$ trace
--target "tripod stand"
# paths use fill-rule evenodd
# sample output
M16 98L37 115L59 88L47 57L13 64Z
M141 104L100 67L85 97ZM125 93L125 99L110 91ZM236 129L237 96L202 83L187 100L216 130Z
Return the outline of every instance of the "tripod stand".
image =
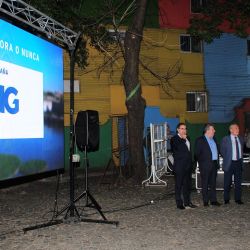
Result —
M91 222L98 223L115 224L116 226L120 223L117 221L110 221L106 218L101 209L101 207L95 199L91 194L89 190L88 179L89 160L87 156L87 147L85 146L84 154L85 166L85 189L79 196L75 198L73 204L70 204L66 207L61 210L58 214L59 215L65 211L67 210L65 217L66 219L68 215L72 208L71 206L73 205L73 207L78 217L81 222ZM103 219L104 220L91 219L81 218L77 209L75 205L76 202L85 197L86 201L85 207L88 207L96 209Z
M100 206L95 199L91 194L89 190L88 181L88 175L89 161L87 155L87 149L85 145L84 155L85 165L85 189L79 196L74 199L74 188L70 195L71 196L70 203L63 208L54 216L50 222L25 228L23 230L25 234L28 231L41 228L59 224L63 223L65 219L67 219L69 215L70 217L75 219L75 213L78 221L83 222L103 223L108 224L113 224L117 226L118 226L119 222L117 221L111 221L107 220L107 219L103 213ZM84 207L88 207L96 209L101 216L103 220L82 218L79 213L77 209L76 204L81 198L85 198L86 202ZM55 219L59 216L66 211L66 215L65 213L64 219ZM72 178L74 178L74 170L71 177Z

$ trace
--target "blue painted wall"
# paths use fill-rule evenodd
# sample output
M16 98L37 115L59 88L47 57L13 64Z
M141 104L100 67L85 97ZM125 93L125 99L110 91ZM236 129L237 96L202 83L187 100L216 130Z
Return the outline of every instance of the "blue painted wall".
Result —
M166 122L169 124L170 130L173 133L175 133L177 124L179 123L179 118L168 118L163 116L160 111L160 108L155 106L147 106L145 110L145 112L144 125L145 129L150 126L150 123L156 124L160 124Z
M247 55L247 40L245 39L238 38L230 34L224 34L220 39L216 39L213 43L204 45L204 57L205 81L208 92L208 103L209 113L208 118L210 122L223 123L232 121L235 115L234 112L234 107L239 105L242 99L250 96L250 59Z

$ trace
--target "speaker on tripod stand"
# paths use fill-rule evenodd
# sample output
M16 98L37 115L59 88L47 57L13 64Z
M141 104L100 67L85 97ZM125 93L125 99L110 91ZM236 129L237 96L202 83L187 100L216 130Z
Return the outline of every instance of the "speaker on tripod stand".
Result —
M98 150L99 148L99 134L100 136L99 127L99 116L97 111L93 110L87 110L85 111L80 111L78 112L75 124L75 135L77 148L82 152L84 152L85 172L85 190L89 190L88 183L88 176L89 162L87 154L89 152L93 152ZM88 194L86 197L86 206L88 206Z
M82 152L84 152L85 172L85 190L88 190L88 177L89 161L87 155L88 152L93 152L98 150L99 148L99 134L100 136L99 127L99 116L97 111L93 110L87 110L85 111L80 111L78 112L75 124L75 130L76 144L78 149ZM88 203L88 195L86 198L86 207Z
M75 124L75 129L76 143L79 150L83 152L83 151L87 150L87 152L93 152L98 150L99 148L99 134L100 136L99 127L99 116L97 111L91 110L88 110L84 111L80 111L78 112Z
M84 152L85 168L85 189L82 194L81 194L73 201L76 202L85 196L86 200L86 207L91 207L96 209L104 220L98 220L82 219L81 221L101 223L105 223L118 225L118 221L108 221L107 219L101 210L101 207L90 193L88 185L88 174L89 162L88 158L87 153L97 151L99 148L99 138L100 134L99 121L99 116L97 111L91 110L84 111L79 111L76 118L75 127L76 145L80 151Z
M98 111L88 110L86 111L79 111L77 116L73 138L75 138L77 146L80 151L84 152L85 158L85 189L78 197L74 198L74 181L70 181L70 185L72 185L71 192L70 203L63 207L60 211L55 214L50 222L25 228L24 227L24 232L31 230L63 223L64 220L60 219L56 219L64 212L66 211L65 219L67 218L69 211L71 216L73 217L75 211L78 218L80 222L89 222L111 224L115 224L116 226L120 223L117 221L109 221L105 216L101 210L101 206L97 202L91 194L88 187L88 173L89 163L87 155L87 152L93 152L99 150L99 120ZM96 209L102 217L102 220L90 219L82 218L78 212L75 204L82 198L86 197L86 206ZM74 174L72 174L72 179L74 179ZM57 206L57 201L55 202L56 206Z

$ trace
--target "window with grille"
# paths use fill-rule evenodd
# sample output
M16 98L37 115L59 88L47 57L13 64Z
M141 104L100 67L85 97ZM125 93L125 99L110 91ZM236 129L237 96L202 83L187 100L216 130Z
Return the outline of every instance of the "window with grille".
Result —
M191 13L201 13L202 8L205 8L207 6L208 0L191 0Z
M190 112L207 112L207 93L205 92L187 92L186 95L187 107L187 111Z
M126 31L124 30L120 30L116 31L113 29L109 29L109 33L110 37L113 37L111 38L115 40L113 41L119 41L123 44L124 43L125 35Z
M181 51L188 52L194 52L198 53L202 52L202 42L199 38L191 36L187 34L183 35L180 35L180 47Z

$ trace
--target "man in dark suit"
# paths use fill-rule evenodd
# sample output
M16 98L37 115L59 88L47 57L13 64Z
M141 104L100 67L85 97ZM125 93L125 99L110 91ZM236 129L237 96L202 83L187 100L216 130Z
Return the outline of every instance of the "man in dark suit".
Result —
M192 161L192 157L190 147L190 142L187 137L186 126L184 123L179 123L177 126L177 134L171 138L171 146L173 153L174 160L173 169L174 174L175 178L175 196L177 208L181 209L190 208L195 208L196 206L190 201L191 185Z
M211 205L220 206L220 204L217 200L216 195L216 185L217 171L219 167L218 147L216 141L214 137L215 132L214 125L209 123L204 126L204 135L196 139L195 146L195 158L198 162L201 179L202 193L204 206L209 206L209 200Z
M244 142L243 138L239 136L239 126L236 124L231 124L229 128L230 135L226 136L222 139L221 144L220 150L223 158L224 182L224 200L225 204L229 204L230 198L230 192L232 181L232 176L234 176L235 196L235 202L238 204L243 204L241 197L242 190L241 189L242 176L243 158L243 154Z

